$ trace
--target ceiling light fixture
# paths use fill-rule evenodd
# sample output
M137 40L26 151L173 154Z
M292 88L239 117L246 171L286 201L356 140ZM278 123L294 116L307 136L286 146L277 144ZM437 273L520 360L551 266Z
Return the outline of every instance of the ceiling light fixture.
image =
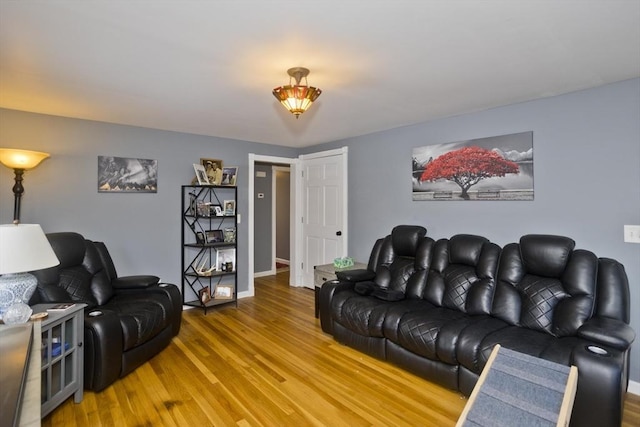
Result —
M284 107L298 118L301 114L305 112L320 95L323 92L318 88L308 86L307 77L310 72L309 69L301 67L294 67L286 71L290 77L289 85L281 86L275 88L272 93ZM295 79L295 85L291 85L291 78ZM305 85L300 84L303 77L305 80Z

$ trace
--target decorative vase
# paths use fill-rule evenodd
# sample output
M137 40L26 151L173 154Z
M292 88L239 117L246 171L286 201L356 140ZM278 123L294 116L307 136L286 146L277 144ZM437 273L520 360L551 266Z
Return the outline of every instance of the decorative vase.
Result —
M0 276L0 317L4 317L4 313L8 310L9 307L17 303L23 303L27 305L37 286L37 281L36 277L29 273L9 273Z

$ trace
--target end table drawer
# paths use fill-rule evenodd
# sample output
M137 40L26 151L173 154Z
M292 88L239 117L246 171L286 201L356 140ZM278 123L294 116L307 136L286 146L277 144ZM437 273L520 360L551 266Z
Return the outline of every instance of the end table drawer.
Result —
M315 287L321 287L326 281L333 280L337 280L337 277L335 273L330 273L316 270L315 272L314 270L314 283Z

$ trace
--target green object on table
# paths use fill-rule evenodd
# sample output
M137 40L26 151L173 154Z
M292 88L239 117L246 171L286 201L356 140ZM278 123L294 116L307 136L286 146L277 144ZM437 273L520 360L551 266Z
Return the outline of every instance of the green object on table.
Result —
M333 264L335 268L343 268L352 267L354 264L353 258L349 257L345 257L343 258L335 258Z

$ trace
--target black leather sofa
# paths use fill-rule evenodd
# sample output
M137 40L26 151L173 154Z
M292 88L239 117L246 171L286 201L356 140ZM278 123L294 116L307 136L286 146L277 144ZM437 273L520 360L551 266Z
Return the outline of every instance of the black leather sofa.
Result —
M119 378L125 376L165 348L179 332L182 318L182 300L180 291L175 285L160 283L157 276L136 276L118 277L111 257L104 243L87 240L80 234L71 232L46 234L60 262L58 266L32 273L38 278L38 287L29 304L44 302L70 302L85 303L84 364L84 388L95 391L102 390Z
M544 235L525 235L519 241L500 248L481 236L459 235L436 241L426 236L426 229L419 226L396 226L390 235L376 241L366 269L339 273L338 280L325 283L320 290L320 317L322 329L340 342L380 359L386 360L420 376L466 395L470 394L495 344L523 353L564 364L577 366L579 375L571 425L608 427L621 425L624 396L628 383L630 349L636 334L629 325L629 288L624 266L612 259L598 258L591 252L574 248L575 242L567 237Z

